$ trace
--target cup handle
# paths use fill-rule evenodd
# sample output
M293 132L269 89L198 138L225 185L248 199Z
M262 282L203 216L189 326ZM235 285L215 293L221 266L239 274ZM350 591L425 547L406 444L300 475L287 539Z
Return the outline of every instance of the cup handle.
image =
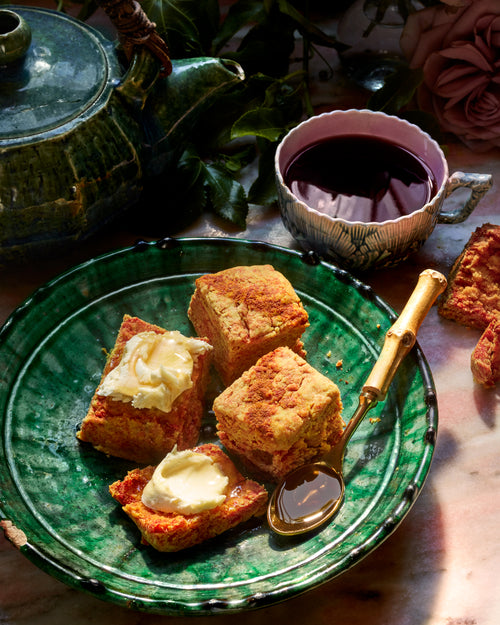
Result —
M459 188L465 187L470 189L471 193L464 205L448 212L441 210L438 215L437 223L446 224L453 224L460 223L466 220L474 210L481 199L492 186L492 176L489 174L467 173L457 171L448 178L445 194L445 198Z

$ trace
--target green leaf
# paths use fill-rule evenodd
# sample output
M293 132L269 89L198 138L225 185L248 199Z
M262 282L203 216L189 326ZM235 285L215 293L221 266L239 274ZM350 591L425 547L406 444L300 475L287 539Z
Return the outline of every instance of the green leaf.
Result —
M259 23L265 19L266 13L263 4L261 0L239 0L231 5L227 14L213 42L213 48L215 53L219 52L224 45L245 26L250 23Z
M270 9L258 23L252 25L242 40L237 50L230 54L225 54L228 58L232 58L241 64L247 76L262 72L270 76L279 77L287 74L291 56L295 48L295 34L296 25L290 18L279 11L276 4L273 4Z
M258 166L258 174L251 186L248 193L248 202L260 205L270 205L278 200L275 176L274 160L277 144L262 140L258 140L258 144L260 151L260 156Z
M257 131L272 140L275 133L269 134L261 129L271 128L276 126L286 130L300 119L303 107L301 93L304 85L294 86L288 85L288 76L283 79L277 79L261 74L255 74L247 79L230 92L222 95L212 107L202 116L193 132L200 149L207 150L222 149L224 145L239 137L247 136ZM281 117L271 122L261 120L255 111L262 109L274 109ZM297 80L293 74L291 80ZM233 126L237 124L233 133Z
M245 191L242 185L220 164L215 163L206 165L205 176L205 184L208 190L208 195L212 210L215 214L242 229L246 228L246 220L248 213L248 204Z
M254 160L256 156L255 144L250 144L232 153L225 152L221 154L221 159L223 160L225 168L232 174L237 174Z
M286 76L282 79L273 81L266 89L265 93L264 106L273 107L280 112L286 126L293 125L301 118L303 110L303 93L306 88L306 74L300 71Z
M343 50L346 48L345 44L338 42L334 36L327 34L319 28L312 22L308 19L287 0L278 0L278 5L282 14L290 17L295 23L297 28L301 34L307 38L309 42L326 47L337 48Z
M284 131L284 122L282 114L278 109L261 107L244 113L233 125L231 131L231 138L233 139L245 136L252 135L262 137L271 141L275 141L279 139Z
M205 164L199 156L193 146L188 146L177 161L175 167L150 180L143 193L138 207L133 212L130 218L134 221L133 226L144 235L159 237L172 235L190 225L206 209L207 203L205 184Z
M217 0L143 0L141 4L149 19L155 23L157 31L166 41L169 47L172 58L185 58L201 56L209 51L211 43L217 32L220 14Z

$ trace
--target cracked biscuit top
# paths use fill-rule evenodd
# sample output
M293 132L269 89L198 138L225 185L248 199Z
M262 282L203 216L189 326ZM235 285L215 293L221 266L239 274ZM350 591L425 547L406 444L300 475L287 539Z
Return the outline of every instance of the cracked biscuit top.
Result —
M229 384L256 362L259 357L279 346L288 346L298 353L303 354L302 334L309 325L308 315L294 289L286 277L269 265L254 265L233 267L213 274L206 274L196 280L196 288L190 303L188 315L199 336L207 336L214 348L213 361L225 385Z

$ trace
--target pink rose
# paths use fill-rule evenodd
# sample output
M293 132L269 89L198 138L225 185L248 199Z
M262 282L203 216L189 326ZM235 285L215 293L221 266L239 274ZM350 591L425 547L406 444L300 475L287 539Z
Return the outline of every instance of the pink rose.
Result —
M447 4L430 7L412 14L407 20L401 39L401 47L412 68L423 68L423 82L417 93L418 102L421 109L431 112L436 116L443 130L453 133L472 149L483 150L500 145L500 0L446 0Z

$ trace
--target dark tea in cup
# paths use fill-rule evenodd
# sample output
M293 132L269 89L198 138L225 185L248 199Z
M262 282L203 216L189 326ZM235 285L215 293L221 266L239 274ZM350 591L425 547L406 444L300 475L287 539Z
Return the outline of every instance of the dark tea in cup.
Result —
M402 146L381 138L364 135L339 135L312 144L297 153L285 169L284 176L285 183L295 196L312 208L328 215L352 221L379 222L398 218L421 208L433 197L437 190L434 176L423 160Z

